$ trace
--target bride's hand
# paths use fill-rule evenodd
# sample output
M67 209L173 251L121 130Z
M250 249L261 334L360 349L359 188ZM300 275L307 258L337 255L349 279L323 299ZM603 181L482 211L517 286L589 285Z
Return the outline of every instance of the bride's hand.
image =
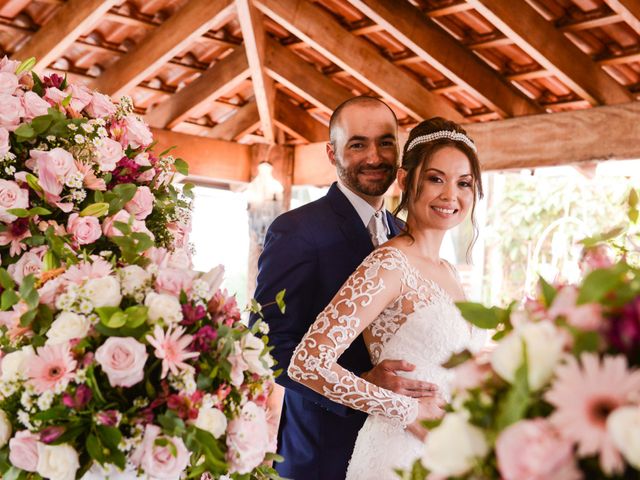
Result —
M440 395L433 397L426 397L418 399L418 414L415 421L407 426L407 430L417 437L421 440L425 439L429 431L420 423L424 420L436 420L442 418L446 412L441 408L445 406L445 402Z

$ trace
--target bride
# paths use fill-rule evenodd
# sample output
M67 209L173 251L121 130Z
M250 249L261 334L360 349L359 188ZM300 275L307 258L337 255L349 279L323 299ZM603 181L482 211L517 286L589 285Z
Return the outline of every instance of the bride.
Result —
M449 372L440 365L453 353L465 348L476 349L482 338L462 317L453 303L465 297L453 266L438 257L444 233L462 222L470 210L472 218L477 198L483 197L480 170L475 145L458 124L440 118L433 118L418 125L411 131L404 149L402 165L398 173L398 182L403 194L397 212L407 209L406 231L381 246L368 256L341 288L331 302L319 315L295 351L288 372L290 377L335 401L370 414L358 436L347 473L349 480L397 479L394 468L408 469L422 453L422 441L427 433L420 420L442 417L443 400L450 400ZM354 339L362 333L374 365L386 359L402 358L416 365L416 370L402 373L408 377L436 383L443 398L414 399L376 386L340 366L337 360Z

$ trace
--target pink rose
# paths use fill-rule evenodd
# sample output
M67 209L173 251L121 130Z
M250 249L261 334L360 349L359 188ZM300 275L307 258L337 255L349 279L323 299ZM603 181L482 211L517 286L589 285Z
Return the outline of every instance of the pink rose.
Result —
M102 233L99 220L95 217L89 216L80 217L78 213L74 213L69 216L67 224L67 231L72 234L75 241L80 245L84 245L93 243L101 237Z
M243 407L239 417L231 421L227 430L227 445L229 449L227 453L227 459L232 473L246 474L262 463L270 443L265 410L259 407L253 402L247 402Z
M145 345L131 337L109 337L102 346L97 349L95 355L96 360L106 374L112 387L121 386L126 387L130 387L136 384L142 380L144 376L144 366L148 357Z
M170 252L166 248L162 247L152 247L143 253L143 256L149 258L151 262L161 268L167 266L170 258Z
M15 73L18 67L20 66L21 62L16 60L11 60L6 56L4 56L0 61L0 72L4 72Z
M109 138L102 138L96 149L96 157L101 171L108 172L113 171L116 167L117 163L121 160L124 155L123 149L119 142Z
M135 116L131 115L125 117L125 124L127 129L129 145L133 148L145 147L151 144L153 140L151 132L145 123Z
M159 427L155 425L147 424L142 442L131 455L130 459L133 464L141 468L151 478L159 480L177 480L188 465L190 454L181 438L162 435ZM156 441L161 439L165 440L173 444L175 451L175 456L168 445L159 445Z
M18 80L17 76L13 73L7 72L0 72L0 94L13 95L18 87Z
M73 110L77 112L81 112L92 100L93 96L91 90L84 86L80 85L71 84L68 89L67 94L71 94L71 101L69 105Z
M168 267L182 269L192 269L193 266L190 253L189 251L183 248L179 248L171 252L167 265Z
M143 233L147 235L153 240L155 240L155 236L153 234L147 227L144 221L142 220L134 220L132 226L132 231L135 232L139 233Z
M114 215L106 218L103 223L102 228L104 235L110 238L117 236L123 236L122 232L113 224L116 222L129 223L130 215L126 210L122 210Z
M44 99L52 106L56 106L61 105L64 100L68 97L68 94L54 87L48 87L45 91Z
M455 376L452 382L452 389L455 391L460 391L472 389L480 386L491 373L491 365L489 361L480 363L477 358L473 358L454 368L453 371Z
M24 116L24 110L20 99L11 95L4 94L0 94L0 127L5 127L7 130L12 131L16 129L20 123L20 119Z
M30 472L36 472L38 461L38 450L37 445L39 437L27 430L17 431L13 438L9 442L9 460L12 465L20 469Z
M146 170L139 175L137 179L138 183L150 183L154 178L156 174L156 172L154 168L149 168L151 169Z
M579 292L576 286L568 285L561 288L557 293L551 306L548 311L549 318L554 319L562 315L570 325L583 330L598 330L603 323L604 319L602 315L601 306L595 303L576 305Z
M186 225L180 222L171 222L167 224L167 228L173 237L173 248L181 248L187 246L189 234L191 230L191 225Z
M39 95L31 91L27 91L21 99L22 104L25 112L24 119L29 121L38 116L47 115L48 113L49 103L42 99Z
M125 209L134 216L138 220L144 220L152 211L155 198L150 189L146 186L139 186L133 198L125 205Z
M137 165L142 166L151 166L151 163L149 159L149 153L147 152L142 152L134 157L134 161Z
M10 151L9 134L8 130L4 127L0 127L0 158L4 157Z
M182 290L188 293L193 282L193 278L190 271L186 270L170 268L163 268L158 273L155 282L155 288L158 293L166 293L178 296Z
M105 95L98 92L93 92L92 98L90 103L85 107L85 111L93 118L108 117L114 115L116 111L116 107L108 96Z
M562 439L558 431L546 420L540 418L532 420L524 420L511 425L500 434L496 442L496 453L499 470L504 480L576 480L583 478L576 467L571 443Z
M38 247L24 253L17 262L11 265L7 268L8 272L17 283L21 284L26 275L33 274L37 277L40 273L42 268L42 259L48 247Z
M8 223L13 222L17 217L7 212L8 209L19 208L23 208L25 209L29 207L28 190L20 188L20 187L16 182L0 179L0 221Z

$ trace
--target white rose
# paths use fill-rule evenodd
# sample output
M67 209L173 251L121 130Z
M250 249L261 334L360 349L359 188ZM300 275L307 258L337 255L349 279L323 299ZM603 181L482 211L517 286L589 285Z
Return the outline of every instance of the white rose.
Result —
M527 349L528 377L529 387L533 390L537 390L543 387L550 379L563 351L563 337L553 324L549 322L539 322L537 323L528 323L515 330L499 342L492 354L491 363L494 370L505 380L510 382L514 380L516 370L523 364L523 342L526 343Z
M150 275L146 270L136 265L130 265L120 270L120 278L123 292L127 295L133 294L143 288L147 284L149 283Z
M11 424L6 414L3 410L0 410L0 448L4 447L8 442L11 437L12 431Z
M110 276L93 279L87 281L84 287L89 294L89 298L92 302L95 308L110 306L112 307L119 306L122 299L120 288L120 283L117 278Z
M269 369L273 364L273 360L270 355L265 355L261 357L261 353L264 349L265 345L260 339L249 333L241 338L241 342L242 356L248 365L251 372L263 376L269 374Z
M479 428L468 423L461 413L450 413L445 416L440 426L430 431L425 443L425 448L422 459L422 463L426 468L430 469L432 473L446 477L453 476L462 476L474 466L476 459L484 457L490 450L483 433Z
M12 352L3 357L0 364L2 373L0 378L4 381L10 381L25 377L26 367L36 354L32 346L24 346L22 349Z
M628 463L636 469L640 469L640 407L636 406L626 406L615 409L607 418L607 429L616 447L622 454Z
M199 411L196 421L194 422L195 426L212 434L217 439L225 433L227 426L227 419L223 412L217 408L207 407L202 407Z
M152 292L145 297L145 306L149 307L148 316L152 322L156 322L162 319L168 324L180 322L183 318L181 305L177 297L167 294L160 294Z
M75 480L75 476L79 466L79 461L78 454L74 448L68 444L54 445L46 445L38 442L38 458L37 473L50 480Z
M82 339L86 336L91 326L91 321L85 316L70 312L62 311L52 324L46 335L48 339L45 344L53 345L63 343L76 338Z

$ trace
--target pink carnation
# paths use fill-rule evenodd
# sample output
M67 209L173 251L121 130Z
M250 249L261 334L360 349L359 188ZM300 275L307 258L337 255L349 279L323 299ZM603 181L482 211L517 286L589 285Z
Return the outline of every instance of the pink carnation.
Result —
M499 470L504 480L578 480L582 477L576 466L571 443L563 439L555 428L547 421L543 419L523 420L512 425L503 431L498 438L496 444L496 453Z
M148 424L146 427L142 443L135 449L130 458L132 463L136 466L142 468L149 477L159 480L173 480L178 479L189 463L190 454L181 438L177 437L171 437L162 435L159 426ZM165 440L173 445L174 451L164 442L157 442L161 439Z
M79 245L84 245L93 243L101 237L102 233L99 220L95 217L91 216L80 217L78 213L74 213L69 216L67 224L67 231L72 235L75 242Z
M228 448L227 459L230 465L230 472L235 473L246 474L262 463L270 443L265 410L259 407L253 402L247 402L243 407L239 417L230 422L227 431L227 444Z

